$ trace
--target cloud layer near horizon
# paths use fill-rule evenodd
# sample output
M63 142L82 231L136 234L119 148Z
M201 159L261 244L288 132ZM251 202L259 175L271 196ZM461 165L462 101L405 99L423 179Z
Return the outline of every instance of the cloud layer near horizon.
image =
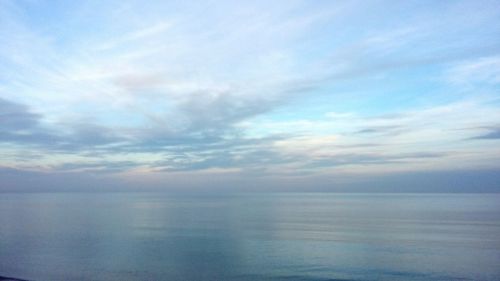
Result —
M412 178L438 174L460 176L456 171L483 174L500 169L500 13L498 1L409 1L398 3L383 1L346 1L324 2L291 1L238 3L201 1L183 4L171 2L105 1L63 2L2 0L0 6L0 190L65 188L96 189L106 186L148 187L217 186L252 189L250 181L264 189L290 185L290 189L326 189L328 185L356 186L371 178ZM493 190L500 190L489 175L483 183ZM474 191L477 187L467 187L465 181L456 189ZM79 183L68 184L73 176Z

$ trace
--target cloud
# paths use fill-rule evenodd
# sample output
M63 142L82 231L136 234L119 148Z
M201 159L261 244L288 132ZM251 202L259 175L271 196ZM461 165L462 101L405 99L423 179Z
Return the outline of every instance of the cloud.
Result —
M142 164L134 161L96 161L92 162L71 162L58 164L50 169L61 172L82 172L94 174L105 173L116 173L139 167Z
M444 153L428 152L420 152L416 153L396 154L358 154L339 154L326 157L322 157L311 161L304 167L309 168L334 167L339 166L373 165L382 164L391 164L398 163L403 164L406 162L414 162L417 160L424 160L428 161L434 158L440 158L448 155Z
M32 128L38 126L39 115L36 114L29 111L27 107L18 103L11 102L0 97L0 119L2 123L0 127L4 130L11 130L16 131L24 129Z
M100 45L94 48L97 50L102 51L107 50L122 46L138 40L146 40L150 37L156 36L168 30L172 25L172 23L164 21L160 21L151 25L125 34L120 37L115 38Z
M56 140L56 137L46 130L43 127L40 123L40 115L32 112L26 106L0 98L0 142L23 143L50 143Z
M500 128L491 128L488 133L483 134L478 136L473 137L470 139L485 140L491 140L500 139Z
M97 10L92 2L41 5L2 0L0 10L0 152L5 157L0 164L13 168L56 173L60 176L73 173L114 177L142 173L157 177L174 174L239 173L263 177L292 177L354 172L361 173L409 170L491 168L498 164L499 150L482 144L477 140L498 138L494 123L500 118L496 94L498 59L498 33L496 2L444 3L425 5L411 1L388 5L352 2L340 3L314 3L303 1L231 3L198 3L150 2L145 5L126 1L101 2ZM463 21L464 10L468 15L468 21Z
M22 144L38 146L44 149L56 151L77 151L95 147L101 145L107 145L125 140L114 135L109 128L87 123L53 124L47 124L43 119L43 115L34 113L25 105L0 98L0 142L15 144Z
M266 173L268 169L274 166L297 161L294 157L282 155L279 151L274 150L269 140L257 140L252 141L244 140L240 140L239 143L221 143L220 148L208 148L194 152L190 146L184 153L173 158L156 162L152 166L155 171L188 171L207 170L215 168L228 169L233 169L241 171Z
M401 131L401 127L399 126L376 126L374 127L364 128L355 132L355 134L388 134L395 135L400 133Z
M473 60L464 61L456 64L449 69L446 74L447 80L454 84L472 86L484 85L491 86L500 84L500 56L490 56L486 57L483 57Z

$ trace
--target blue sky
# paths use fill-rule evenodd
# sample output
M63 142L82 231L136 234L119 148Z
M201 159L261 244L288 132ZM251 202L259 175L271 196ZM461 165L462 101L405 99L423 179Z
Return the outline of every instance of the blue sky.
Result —
M29 190L186 189L304 190L481 191L500 191L500 107L500 1L271 1L170 1L0 1L0 191Z

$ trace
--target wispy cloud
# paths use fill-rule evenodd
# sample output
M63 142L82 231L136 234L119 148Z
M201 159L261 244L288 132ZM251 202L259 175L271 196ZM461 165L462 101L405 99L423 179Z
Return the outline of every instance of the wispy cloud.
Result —
M185 173L202 177L210 173L252 175L266 180L304 175L320 177L342 173L380 173L408 171L467 169L491 169L499 165L496 146L483 144L498 140L499 103L498 99L500 36L498 1L423 2L412 1L397 3L351 1L315 3L305 1L192 3L123 1L67 3L0 1L0 143L1 165L14 170L24 169L44 173L63 173L99 174L117 178L140 174L152 179Z
M454 84L472 86L476 87L496 85L500 84L500 56L493 56L491 57L485 57L473 60L469 60L464 62L461 62L453 66L447 73L448 80Z

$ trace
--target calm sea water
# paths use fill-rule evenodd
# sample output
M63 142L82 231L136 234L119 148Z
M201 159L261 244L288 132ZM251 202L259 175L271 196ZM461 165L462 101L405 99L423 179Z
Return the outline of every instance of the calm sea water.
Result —
M44 194L0 194L0 275L43 281L72 280L348 280L500 280L500 195L414 194L349 194L303 193L212 195L208 196L178 195L163 193L114 193L96 194L74 193L48 193Z

